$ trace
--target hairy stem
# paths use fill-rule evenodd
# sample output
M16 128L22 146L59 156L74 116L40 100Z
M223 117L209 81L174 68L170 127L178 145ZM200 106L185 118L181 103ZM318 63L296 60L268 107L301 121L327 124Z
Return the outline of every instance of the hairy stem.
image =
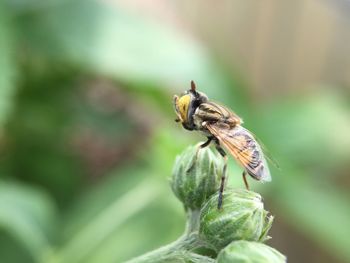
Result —
M155 262L167 262L173 259L173 260L179 258L182 254L182 256L186 256L186 252L194 248L195 247L196 239L194 236L189 236L183 235L177 240L169 244L147 253L131 260L127 261L127 263L132 263Z
M133 259L126 262L129 263L133 263L156 262L196 262L214 262L214 260L210 258L193 253L191 251L203 245L198 236L200 210L190 210L190 208L187 212L187 221L185 231L181 237L175 241L169 244L152 251Z
M185 231L185 235L191 235L189 234L194 233L198 232L199 228L199 222L200 210L193 210L189 209L187 212L187 219Z

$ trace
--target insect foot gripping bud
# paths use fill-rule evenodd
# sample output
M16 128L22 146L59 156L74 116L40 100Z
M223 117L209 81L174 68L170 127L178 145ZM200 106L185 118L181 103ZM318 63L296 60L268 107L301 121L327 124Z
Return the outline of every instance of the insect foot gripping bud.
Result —
M223 198L223 207L219 210L217 209L218 195L213 195L203 207L200 214L200 228L199 233L202 240L215 250L219 251L233 241L239 240L264 241L267 239L267 233L271 227L273 219L273 216L268 216L268 212L264 210L263 204L261 200L261 196L257 193L246 190L237 189L237 190L226 191Z
M233 262L238 263L282 263L287 262L286 257L276 250L264 244L256 242L242 240L233 242L222 250L219 254L217 259L217 263L229 263Z
M204 202L212 195L217 192L220 184L220 179L224 164L222 158L216 155L208 148L200 149L198 152L198 145L188 147L182 154L177 157L174 166L172 176L171 186L174 193L183 203L187 211L188 209L195 210L199 210Z

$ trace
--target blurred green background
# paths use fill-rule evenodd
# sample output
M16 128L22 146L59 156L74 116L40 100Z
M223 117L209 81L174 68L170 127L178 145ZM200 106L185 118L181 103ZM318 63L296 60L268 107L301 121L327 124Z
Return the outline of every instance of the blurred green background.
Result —
M205 139L199 135L187 132L174 122L172 96L189 88L190 80L194 80L200 90L231 108L245 120L245 126L257 135L281 166L281 170L272 168L273 183L262 185L250 180L251 188L263 195L267 209L276 217L269 244L288 256L290 262L350 262L350 180L348 167L350 160L350 30L350 4L346 1L228 1L213 2L207 1L93 0L0 0L0 262L65 262L121 262L176 239L184 229L185 216L181 205L172 194L168 183L174 159L186 146ZM229 164L230 180L229 187L243 188L240 169L232 159Z

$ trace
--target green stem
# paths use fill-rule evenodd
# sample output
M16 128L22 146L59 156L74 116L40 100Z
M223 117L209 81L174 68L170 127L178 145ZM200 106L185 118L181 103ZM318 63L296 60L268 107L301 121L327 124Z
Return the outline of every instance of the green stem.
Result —
M190 251L203 245L198 236L200 210L190 210L190 208L187 212L187 221L184 235L175 241L169 244L147 253L136 258L130 260L125 263L134 263L157 262L173 262L177 260L180 262L206 262L210 263L215 261L210 258L193 253Z
M183 257L179 259L180 258L176 258L179 260L175 262L183 262L200 263L215 263L216 261L217 260L208 257L193 253L187 252L186 254L182 255ZM182 260L184 261L181 261Z
M169 244L147 253L136 258L130 260L125 263L132 263L155 262L166 262L171 260L172 259L179 258L179 256L186 254L186 251L188 251L194 248L196 241L195 243L196 240L194 236L189 236L183 235L177 240Z
M200 210L194 210L188 209L187 214L187 219L185 231L185 235L191 235L189 234L196 232L196 234L199 230L199 224Z

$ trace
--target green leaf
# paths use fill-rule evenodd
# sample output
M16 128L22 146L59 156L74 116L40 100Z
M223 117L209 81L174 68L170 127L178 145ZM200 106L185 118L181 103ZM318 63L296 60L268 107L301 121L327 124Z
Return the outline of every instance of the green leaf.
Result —
M13 58L15 53L14 46L14 42L11 22L7 12L8 12L7 8L3 4L0 0L0 62L0 121L0 128L4 123L11 110L13 102L13 98L15 90L15 76L16 68L15 63Z
M34 10L40 8L46 7L58 2L60 0L47 0L43 2L44 1L38 0L2 0L14 14L19 14Z
M342 261L345 259L350 262L350 252L348 247L350 232L348 225L350 221L349 195L335 188L331 185L316 181L299 170L291 168L288 172L284 172L284 178L275 177L277 183L273 191L274 197L270 199L277 205L280 212L278 217L284 217L283 219L296 228L302 231L307 237L312 239L330 253Z
M102 243L112 232L126 221L133 215L143 209L149 202L159 195L151 182L142 182L133 189L120 198L111 203L103 210L93 218L92 218L90 222L83 227L60 249L56 252L50 258L49 262L75 262L86 261L86 257ZM138 198L134 199L136 195ZM123 214L119 212L124 211Z
M43 55L62 63L69 63L90 71L133 83L168 83L172 85L178 84L187 85L191 79L199 80L204 83L210 82L213 84L222 81L222 75L214 66L205 49L197 43L174 29L152 21L144 17L130 14L114 3L110 4L94 0L82 0L78 1L65 1L58 4L44 7L23 17L21 22L23 42L39 55Z
M52 0L51 4L45 4L24 13L19 19L21 42L27 49L32 61L44 61L52 66L41 67L40 70L51 70L52 67L73 68L96 75L101 75L126 84L128 88L138 91L133 97L140 97L140 91L156 100L158 108L161 104L172 112L171 97L168 92L179 93L189 88L190 80L195 80L199 90L205 92L212 98L233 106L243 112L247 101L245 91L236 80L232 81L232 73L228 74L224 73L223 68L213 59L208 50L197 41L182 32L180 28L172 27L166 24L156 22L143 16L133 14L116 3L112 4L97 0L59 1Z
M77 203L73 205L66 217L63 231L64 235L64 241L62 246L57 248L54 254L47 260L51 262L119 262L132 258L173 240L183 231L184 223L183 207L170 192L170 187L167 179L171 173L171 167L179 148L185 146L186 142L179 137L177 146L173 144L174 136L161 129L158 134L152 139L151 148L143 153L143 161L135 162L131 166L116 170L103 182L98 185L94 185L92 189L83 195Z
M44 193L36 189L12 183L0 181L0 228L8 233L26 248L34 259L38 261L47 253L51 250L54 237L55 236L54 229L56 225L56 213L54 205L49 197Z
M110 233L109 237L105 241L95 248L83 262L90 263L96 263L103 262L108 263L117 262L121 262L140 255L172 241L180 235L183 230L185 222L184 215L180 202L179 204L171 195L165 193L149 204L141 211L128 219L124 224L114 231ZM179 208L175 210L175 204Z
M324 173L325 169L331 170L348 161L350 154L350 114L347 108L347 102L338 94L330 92L320 92L319 94L296 99L292 99L274 104L262 113L257 118L260 122L258 135L273 149L275 157L284 156L290 162L315 169L320 173Z

